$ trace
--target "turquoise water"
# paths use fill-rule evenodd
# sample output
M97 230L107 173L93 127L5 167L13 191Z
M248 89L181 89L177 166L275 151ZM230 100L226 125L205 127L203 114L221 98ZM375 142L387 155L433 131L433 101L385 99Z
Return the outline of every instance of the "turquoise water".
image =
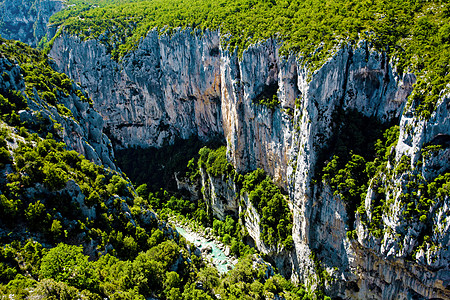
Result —
M235 266L229 262L229 260L222 250L218 248L214 242L206 240L202 238L196 238L188 233L187 231L180 227L175 226L176 230L188 241L195 244L196 242L200 243L200 250L201 250L209 246L213 249L211 255L213 259L214 264L220 273L226 273L228 270L228 265L232 268Z

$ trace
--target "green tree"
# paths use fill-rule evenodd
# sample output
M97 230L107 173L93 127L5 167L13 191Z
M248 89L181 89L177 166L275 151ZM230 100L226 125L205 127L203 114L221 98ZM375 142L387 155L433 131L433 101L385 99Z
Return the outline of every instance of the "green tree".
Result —
M30 203L28 207L25 211L25 216L26 218L31 224L34 228L38 229L40 225L42 225L45 220L46 213L45 215L46 208L45 210L45 205L38 200L34 203Z
M67 173L62 169L61 168L56 166L56 165L48 163L44 165L43 172L45 177L44 178L44 183L49 189L54 190L58 190L64 187L68 179Z
M50 231L54 240L57 240L61 238L62 236L63 231L62 226L60 221L55 219L55 220L52 221L52 225L51 226Z
M80 246L77 246L60 243L55 247L49 250L47 254L43 258L41 264L40 273L44 279L45 278L53 279L57 281L65 282L70 285L81 289L88 288L94 288L97 284L96 280L93 275L91 267L88 261L88 257L82 253L84 249Z
M171 271L166 273L166 279L164 283L164 288L169 291L173 288L180 288L181 286L181 282L179 274L175 272Z
M138 195L144 199L147 199L149 195L149 193L148 189L147 184L143 184L141 185L136 188L136 192Z

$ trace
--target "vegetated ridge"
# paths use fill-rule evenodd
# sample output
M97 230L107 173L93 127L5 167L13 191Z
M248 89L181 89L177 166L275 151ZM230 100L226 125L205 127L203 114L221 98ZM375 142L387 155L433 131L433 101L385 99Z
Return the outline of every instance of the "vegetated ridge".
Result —
M168 2L168 10L151 7L155 2L104 6L86 10L81 18L73 18L63 24L60 36L56 38L50 53L67 72L95 93L95 87L90 86L89 74L108 74L94 68L99 63L117 76L119 83L135 77L131 84L138 95L129 109L160 103L145 94L150 85L153 89L153 80L158 80L166 94L164 111L171 116L162 122L161 130L173 126L169 134L180 130L178 119L172 117L172 107L198 106L220 97L222 124L203 117L207 124L221 125L227 141L227 157L240 174L262 167L288 192L292 221L293 251L276 261L286 275L298 275L301 281L314 283L331 295L339 297L412 297L418 294L424 297L448 297L448 288L438 284L447 270L448 251L440 245L446 244L448 229L446 218L448 197L448 148L445 141L448 135L448 72L447 3L402 1L386 2L288 2L234 2L210 3L215 9L205 8L206 15L189 13L192 9ZM225 175L205 173L201 181L204 198L213 214L225 221L228 215L238 216L251 238L246 242L256 244L267 253L273 253L261 243L259 213L237 193L239 183ZM122 103L121 95L102 96L102 103ZM135 142L124 129L118 132L124 145ZM90 57L88 67L82 68L73 64L81 56ZM104 15L124 17L119 22L110 21L94 23ZM277 22L292 4L294 15L281 22ZM201 72L221 79L208 89L209 78ZM222 12L214 26L210 22ZM185 75L174 70L190 70ZM436 150L428 155L428 146ZM392 273L399 279L392 282ZM141 12L147 10L149 19Z
M50 20L55 26L63 25L65 32L87 39L96 39L104 43L115 59L121 58L128 52L137 48L141 40L150 30L157 28L162 33L171 33L174 29L187 27L200 30L220 30L222 35L222 44L232 52L235 48L241 53L250 45L272 38L282 43L281 52L286 55L296 53L316 68L335 52L337 47L362 40L371 41L379 51L385 51L400 71L414 72L419 79L412 100L421 104L417 112L428 118L434 108L440 92L450 80L448 61L450 57L450 26L448 22L450 7L446 1L383 1L379 0L355 1L342 0L318 1L257 1L253 0L189 1L172 0L168 1L86 1L70 0L68 8L54 15Z

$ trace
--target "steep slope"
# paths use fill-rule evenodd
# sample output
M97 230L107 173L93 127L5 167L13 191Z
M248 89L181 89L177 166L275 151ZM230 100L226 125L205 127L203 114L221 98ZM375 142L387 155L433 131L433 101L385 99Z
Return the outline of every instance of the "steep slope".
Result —
M55 32L47 27L50 17L57 12L63 9L63 0L5 0L0 2L0 34L3 38L19 40L34 47L38 45L42 38L46 37L49 41L54 36Z
M20 103L9 103L6 99L3 108L3 120L8 122L12 125L17 125L21 122L31 129L36 130L50 131L61 139L70 147L94 162L115 169L112 146L108 138L103 133L103 119L93 108L86 94L65 75L56 73L51 66L52 62L48 62L41 52L32 50L20 42L10 42L2 39L2 55L7 56L1 58L2 78L1 88L7 96L10 90L19 92ZM19 61L23 65L20 67L16 66Z
M217 34L205 34L202 38L181 33L171 38L159 39L157 32L153 32L143 40L141 49L131 54L124 64L120 65L108 55L105 47L96 41L80 42L78 38L57 39L54 44L51 56L55 59L61 71L73 74L73 78L89 91L91 97L98 99L94 104L95 109L102 112L106 122L104 126L119 147L147 146L158 146L173 142L176 137L185 139L195 134L204 139L223 134L221 123L220 88L219 62L211 49L218 47L219 41Z
M383 54L368 48L366 43L340 50L312 75L308 69L293 58L281 59L278 55L278 46L271 41L252 46L244 52L241 60L235 55L221 49L218 32L212 32L200 37L193 36L189 31L179 31L171 37L163 36L158 40L155 31L143 40L139 49L123 59L121 66L110 59L106 65L118 66L111 68L85 68L80 62L88 56L88 66L105 65L104 60L108 61L105 48L95 41L82 42L76 37L64 36L57 38L50 53L62 70L66 71L74 80L81 82L96 99L103 99L97 107L103 116L113 116L131 126L121 127L119 122L106 119L106 123L119 129L110 131L113 138L121 141L120 146L135 145L138 136L140 146L161 145L161 131L150 130L161 123L170 124L165 129L182 137L195 133L207 138L209 134L220 134L220 123L227 142L228 155L238 171L245 172L259 167L264 169L282 186L289 190L294 222L293 233L295 253L283 273L290 274L290 267L304 281L311 281L311 274L320 274L312 257L334 278L347 278L343 281L327 281L330 294L345 297L411 297L417 293L425 297L448 297L448 288L438 282L446 282L448 252L444 251L437 255L444 257L437 266L430 267L417 257L411 260L429 269L424 269L405 261L420 244L423 233L417 221L398 217L391 222L390 210L401 216L401 208L407 201L399 201L401 193L395 194L396 206L390 205L382 214L384 239L374 238L363 224L353 226L355 210L346 210L347 204L326 185L321 185L318 173L324 166L323 161L331 159L338 135L345 120L337 114L348 114L361 120L376 120L380 124L401 120L401 136L405 140L419 140L407 134L426 136L414 145L418 150L440 135L449 135L445 106L449 98L442 97L430 119L420 121L419 117L412 117L431 133L416 131L407 133L408 129L403 124L411 113L402 113L415 80L412 74L399 75ZM171 82L169 90L176 89L178 93L162 92L165 107L147 126L139 118L148 118L149 114L137 114L137 107L159 107L153 97L145 97L145 92L135 92L139 97L121 96L119 102L116 97L103 96L99 91L131 91L120 87L143 85L134 74L141 69L147 69L146 85L157 79L159 83ZM155 55L149 45L169 44L172 53L184 53L172 69L158 68L175 60L163 57L149 64L147 58ZM430 210L427 218L430 228L440 228L438 215L446 215L448 196L434 200L438 206ZM272 86L277 86L275 90L281 105L274 109L254 104L254 100ZM190 70L191 65L209 69L208 75L220 81L205 81L217 87L203 86L205 71L188 73L180 78L176 70ZM410 230L417 230L407 251L398 251L398 243L392 242ZM433 242L444 249L448 239L448 229L441 228L442 236L435 236ZM439 160L439 171L426 180L432 180L437 174L448 169L448 160ZM191 110L171 117L173 107L187 107ZM212 102L209 97L211 89L217 95L220 86L220 104ZM389 163L393 170L400 161L401 155L397 154ZM198 41L200 52L189 51L192 40ZM347 231L357 230L358 241L347 238ZM93 80L95 78L119 78L126 78L114 82ZM127 102L130 111L118 109L123 101ZM374 137L364 137L363 143L375 143ZM369 276L379 268L391 271ZM448 155L444 148L436 157L444 158ZM392 183L386 183L386 189L392 192L395 178ZM220 56L209 56L218 47ZM287 112L295 107L294 117ZM212 131L198 131L204 126ZM392 276L400 278L393 285ZM368 204L366 211L375 209ZM185 135L187 128L195 128ZM198 115L214 116L209 119ZM153 93L162 88L152 88ZM190 65L183 65L183 58ZM211 44L211 35L216 42ZM149 133L149 138L140 138ZM345 145L350 150L354 145ZM411 104L408 111L415 109ZM403 267L395 267L399 262ZM141 66L135 69L131 65Z
M88 220L94 221L101 210L112 209L100 204L118 193L124 196L120 201L133 199L133 188L116 170L111 143L103 133L103 123L100 116L91 106L85 92L72 82L68 77L53 70L46 56L18 41L9 41L0 39L0 72L2 76L0 83L0 89L2 129L2 143L4 158L2 165L3 173L1 181L2 193L2 225L5 229L2 233L2 239L24 239L31 237L46 242L46 236L41 233L54 230L44 227L60 221L66 238L79 239L90 232L79 228L72 223L81 220L82 224ZM33 222L26 215L26 226L20 226L25 220L21 212L41 202L43 216L32 216ZM107 185L110 180L115 187L107 191L101 188L102 184ZM32 231L37 235L24 233L28 226L35 227ZM129 211L128 206L124 206L124 211Z

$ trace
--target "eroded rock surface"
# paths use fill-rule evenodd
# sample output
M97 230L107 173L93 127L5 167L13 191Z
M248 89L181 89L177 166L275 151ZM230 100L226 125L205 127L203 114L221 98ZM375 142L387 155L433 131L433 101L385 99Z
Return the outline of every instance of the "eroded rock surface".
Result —
M447 137L450 133L448 113L448 98L444 94L430 120L421 119L413 113L414 107L404 108L416 78L413 74L399 74L384 54L373 50L367 43L342 47L314 73L293 57L283 58L279 55L279 45L271 40L251 46L240 57L221 48L219 32L207 32L203 35L192 34L191 30L180 30L169 36L150 32L136 51L125 56L121 63L113 61L100 42L93 40L83 42L76 37L64 35L57 38L50 53L60 68L87 89L96 109L100 112L111 137L118 147L157 146L172 142L175 137L187 138L195 134L204 140L217 135L225 135L229 159L240 173L262 168L273 177L276 183L288 191L294 224L293 230L294 250L273 255L281 272L303 282L314 284L321 280L317 264L334 280L326 280L325 288L330 295L343 298L406 299L417 297L450 298L449 283L449 219L448 196L435 202L427 216L434 233L430 238L437 247L428 246L415 254L422 230L420 221L403 218L402 211L405 204L400 198L402 179L420 169L425 179L430 180L449 169ZM358 214L349 216L344 201L324 182L317 182L317 170L323 167L324 155L338 128L336 113L356 112L361 116L378 119L382 123L400 121L400 136L393 165L387 167L392 170L405 154L411 157L412 168L396 177L387 173L383 181L391 192L393 203L383 214L383 238L375 238ZM208 183L214 213L222 218L227 209L235 214L236 206L235 186L227 180L202 176L204 184ZM425 144L439 143L443 148L426 158L421 168L416 163ZM279 105L271 108L256 104L257 99L278 97ZM257 241L258 216L246 221ZM370 185L367 192L366 209L368 216L373 208ZM357 240L346 237L350 227L356 228ZM261 245L261 251L270 252Z

